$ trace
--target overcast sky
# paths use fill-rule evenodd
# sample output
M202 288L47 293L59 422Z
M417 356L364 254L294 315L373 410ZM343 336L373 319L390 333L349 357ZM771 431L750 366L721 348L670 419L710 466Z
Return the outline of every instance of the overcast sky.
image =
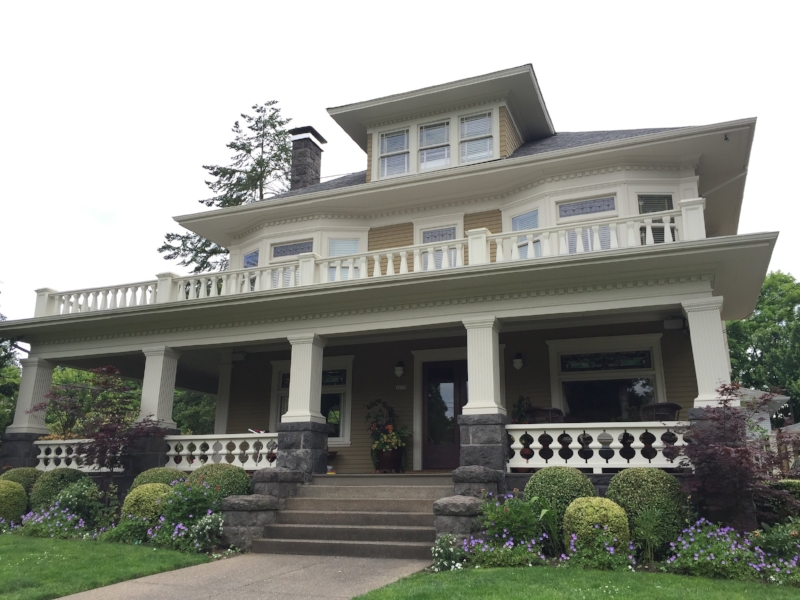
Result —
M232 123L253 104L275 99L294 126L313 125L328 139L322 163L323 177L364 170L366 156L327 115L326 108L532 63L557 132L698 125L756 116L758 120L739 232L783 230L770 267L800 275L798 171L798 2L533 2L408 2L386 5L374 2L199 2L45 2L8 0L0 4L0 219L4 256L0 264L0 311L11 319L32 317L37 287L65 290L147 280L162 271L187 272L156 253L165 232L179 230L171 217L203 210L197 200L208 196L202 164L227 163Z

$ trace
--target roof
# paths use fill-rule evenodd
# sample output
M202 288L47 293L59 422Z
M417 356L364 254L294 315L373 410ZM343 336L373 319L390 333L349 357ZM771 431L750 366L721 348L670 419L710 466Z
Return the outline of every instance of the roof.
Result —
M612 141L664 132L675 128L655 128L653 129L642 129L607 131L581 132L569 132L557 133L553 136L528 142L519 147L509 158L514 158L539 154ZM275 196L263 202L269 202L298 195L344 188L366 183L366 171L360 171Z

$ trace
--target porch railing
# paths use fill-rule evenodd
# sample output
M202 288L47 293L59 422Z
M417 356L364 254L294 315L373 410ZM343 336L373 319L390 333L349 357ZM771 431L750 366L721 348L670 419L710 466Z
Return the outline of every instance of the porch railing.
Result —
M76 439L72 440L38 440L33 443L39 449L38 462L35 468L42 471L50 471L59 468L70 468L85 472L101 472L97 468L86 463L80 451L81 444L90 443L89 439Z
M557 256L575 256L612 250L659 246L664 247L680 242L705 238L704 198L681 200L680 209L647 214L566 224L550 227L492 234L486 229L469 230L463 239L408 246L337 257L321 257L313 253L300 254L296 260L260 267L186 276L163 273L154 281L64 292L47 289L37 290L35 317L102 311L164 303L193 301L303 286L402 276L412 273L429 272L515 261L530 261Z
M616 423L555 424L510 424L506 426L512 453L508 463L508 468L536 469L559 465L586 469L591 468L593 473L602 473L604 468L610 469L635 467L676 468L680 466L680 449L685 445L684 430L687 424L680 422L650 422Z
M265 434L186 435L164 436L169 448L167 454L168 460L165 466L184 471L193 471L206 464L227 463L252 471L276 466L277 452L277 433L263 433Z

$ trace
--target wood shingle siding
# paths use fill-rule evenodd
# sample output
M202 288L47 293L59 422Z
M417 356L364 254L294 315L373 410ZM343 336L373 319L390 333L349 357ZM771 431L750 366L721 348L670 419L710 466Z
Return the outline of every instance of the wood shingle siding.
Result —
M370 228L368 235L368 252L392 248L410 246L414 244L414 228L413 223L409 222L382 227ZM397 274L400 269L400 259L399 255L394 258L394 269ZM374 262L371 257L368 261L369 274L373 274ZM413 261L412 256L409 252L408 263L409 271L413 271ZM386 274L387 260L384 258L381 265L381 273Z
M502 232L502 214L500 210L492 210L478 213L469 213L464 215L464 231L466 237L466 232L474 229L485 228L489 230L493 234ZM490 254L490 262L494 262L496 254L496 245L491 243ZM469 264L468 251L468 245L465 243L465 264Z
M509 112L505 106L501 106L499 112L500 158L506 158L512 155L514 151L522 145L522 142Z

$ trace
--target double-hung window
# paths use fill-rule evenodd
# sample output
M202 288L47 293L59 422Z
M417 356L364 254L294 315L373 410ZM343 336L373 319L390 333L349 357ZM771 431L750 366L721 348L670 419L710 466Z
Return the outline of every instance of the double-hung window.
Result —
M359 238L351 239L329 239L328 255L330 258L359 254ZM346 280L359 277L359 267L353 263L343 263L340 268L341 272L341 280ZM329 267L329 281L336 281L336 267Z
M673 210L673 199L671 194L638 194L639 214L645 214ZM674 240L674 235L670 224L665 227L660 225L652 227L652 231L654 243L663 243L665 240L665 229L670 229L670 235ZM646 245L646 227L640 229L641 244ZM663 219L653 219L653 224L664 224ZM674 218L669 218L669 224L674 223Z
M409 172L409 129L402 130L381 134L380 143L380 174L381 178L391 177L405 174Z
M492 158L493 154L492 121L492 112L486 112L479 114L460 118L460 151L461 163L465 163Z
M421 126L419 130L419 167L421 171L445 167L450 165L450 147L449 143L450 131L449 121L440 123L425 125Z
M539 227L538 213L538 209L511 218L512 231L523 231L531 229L535 229ZM516 241L520 259L525 259L529 257L528 235L518 237ZM536 239L533 241L534 255L537 258L541 256L541 244L540 240Z

